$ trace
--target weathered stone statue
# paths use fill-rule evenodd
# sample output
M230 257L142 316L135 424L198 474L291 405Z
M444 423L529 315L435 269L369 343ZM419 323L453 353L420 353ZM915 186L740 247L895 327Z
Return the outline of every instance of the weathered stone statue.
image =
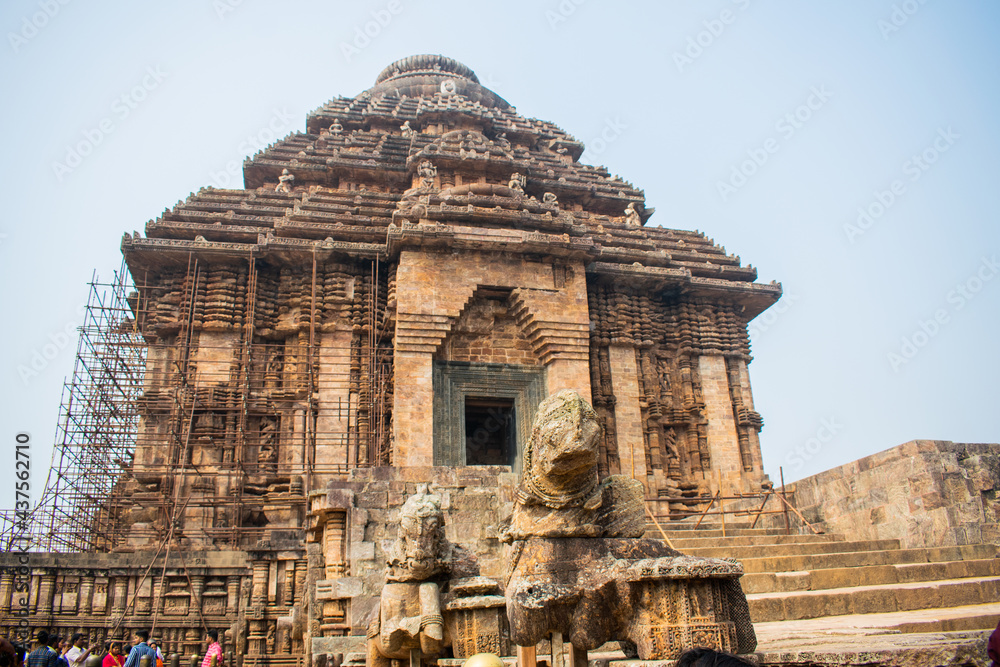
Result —
M282 173L279 177L279 182L275 189L277 191L287 193L291 192L295 176L289 172L288 169L283 169Z
M423 160L418 166L418 174L422 180L422 187L429 188L434 186L434 180L437 175L437 168L428 160Z
M409 120L406 120L400 127L401 135L406 138L413 137L414 131L410 125Z
M684 556L659 540L641 538L645 527L642 483L619 475L600 480L597 471L598 443L602 433L597 413L574 391L565 390L547 398L539 407L527 447L509 528L500 537L510 544L506 590L507 608L512 641L520 647L532 647L552 633L554 646L568 639L574 664L585 665L587 652L610 640L635 646L640 659L675 659L686 647L705 646L740 652L752 651L756 645L746 600L738 583L743 568L736 561Z
M641 226L641 219L640 215L636 209L634 202L630 202L624 211L626 224L638 226Z
M548 192L543 193L543 202L547 204L558 205L558 201L557 197L554 193Z
M526 181L526 177L518 172L513 172L509 180L508 187L516 192L523 192Z
M387 582L382 590L378 612L368 629L368 667L389 667L390 661L416 658L419 664L420 656L433 657L439 653L444 643L444 624L442 614L438 579L445 569L444 551L443 516L440 496L430 493L426 485L421 485L413 496L407 499L400 511L398 537L389 554L388 561Z

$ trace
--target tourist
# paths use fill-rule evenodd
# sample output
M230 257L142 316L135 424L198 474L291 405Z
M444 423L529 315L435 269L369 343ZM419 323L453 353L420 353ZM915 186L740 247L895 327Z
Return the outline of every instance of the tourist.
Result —
M1000 667L1000 622L990 636L988 643L987 650L988 656L992 662L992 667Z
M202 661L201 667L211 667L211 660L213 656L216 658L217 667L221 667L223 662L221 645L218 641L218 631L214 629L209 629L206 634L206 639L210 644Z
M155 651L155 665L151 665L151 667L163 667L163 656L160 650L157 642L151 640L149 643L149 647Z
M753 663L747 661L735 655L706 648L694 648L683 653L677 660L675 667L741 667L745 666L756 667Z
M140 661L142 657L148 656L150 659L150 667L155 667L155 660L156 652L148 646L149 632L145 630L139 630L134 633L135 643L129 653L124 667L140 667Z
M71 646L65 655L70 667L84 667L85 662L91 651L88 647L88 643L84 634L78 632L73 635L70 641Z
M54 633L48 636L48 649L54 657L54 661L52 664L56 667L68 667L68 662L63 655L68 648L68 642L62 637Z
M16 667L18 661L16 648L10 641L3 637L0 637L0 667Z
M121 652L122 646L120 642L112 642L110 646L109 651L102 661L102 667L123 667L124 663Z
M28 655L25 661L26 667L58 667L57 657L55 652L49 649L48 644L50 636L46 630L39 630L37 634L37 640L38 644L37 648Z
M16 655L16 667L24 667L25 657L28 652L26 648L23 644L17 643L19 644L14 644Z

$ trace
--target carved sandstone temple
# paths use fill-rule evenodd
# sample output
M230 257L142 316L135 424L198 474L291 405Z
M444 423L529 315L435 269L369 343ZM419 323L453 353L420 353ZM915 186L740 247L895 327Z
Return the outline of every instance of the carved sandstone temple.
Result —
M444 489L447 538L475 555L479 575L500 579L497 517L506 509L536 407L547 395L569 388L590 399L603 427L598 471L641 481L649 510L663 518L704 502L723 485L726 491L757 491L764 480L758 434L762 423L751 396L747 323L780 298L780 285L755 283L756 271L700 233L650 225L644 192L602 169L578 162L585 146L551 123L522 117L462 64L441 56L413 56L387 66L369 91L334 99L309 115L304 128L245 161L245 190L202 189L121 243L135 292L128 297L129 316L120 322L144 348L145 367L131 370L137 389L131 460L115 460L114 488L80 529L94 536L81 554L31 554L30 596L21 604L9 570L0 582L0 633L24 616L34 625L78 628L99 640L151 625L169 652L198 652L204 626L222 629L227 647L262 664L299 664L335 645L323 641L364 633L385 568L382 541L393 537L395 514L419 481Z

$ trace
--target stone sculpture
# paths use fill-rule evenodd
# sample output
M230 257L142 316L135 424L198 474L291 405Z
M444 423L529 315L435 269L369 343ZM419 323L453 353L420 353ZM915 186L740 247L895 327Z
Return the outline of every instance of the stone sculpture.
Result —
M283 169L282 173L279 177L279 182L274 191L287 193L291 192L293 183L295 178L293 174L290 173L288 169Z
M401 135L406 138L413 137L414 131L410 125L409 119L400 126Z
M624 211L626 224L630 225L641 226L641 219L640 215L636 209L634 202L630 202Z
M526 181L526 177L518 172L513 172L509 180L508 187L515 192L523 192Z
M689 557L669 548L662 541L640 538L644 531L643 486L638 481L619 476L598 480L597 456L601 430L598 414L575 392L566 389L548 398L540 404L527 448L510 524L500 538L509 543L506 595L512 642L521 647L532 647L551 633L556 646L566 637L575 665L586 665L587 652L610 640L634 646L643 660L674 659L685 649L697 645L741 652L753 651L756 644L746 601L738 582L743 568L734 560Z
M434 187L434 180L437 175L437 168L428 160L422 160L418 166L418 174L422 180L422 187L429 188Z
M440 496L430 493L426 485L420 485L414 495L407 499L400 512L398 537L389 554L386 583L382 591L377 615L368 629L368 667L389 667L392 659L408 659L419 664L421 656L433 657L439 653L444 643L444 623L441 610L439 578L445 571L445 544Z

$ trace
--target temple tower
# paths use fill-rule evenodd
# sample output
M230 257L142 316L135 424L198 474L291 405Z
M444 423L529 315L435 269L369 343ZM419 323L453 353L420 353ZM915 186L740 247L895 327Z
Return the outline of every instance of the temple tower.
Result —
M69 575L53 565L44 584L100 591L100 602L82 602L95 629L116 613L137 628L155 613L166 617L168 649L190 651L203 622L230 627L230 641L250 655L309 655L309 639L358 632L362 584L356 563L378 560L362 514L400 505L404 486L434 473L482 480L518 471L535 409L547 395L568 388L590 398L603 426L600 473L626 475L642 482L650 509L663 517L705 502L722 484L726 492L758 490L764 478L758 435L762 423L751 396L747 323L780 298L780 285L756 283L756 271L700 233L651 225L643 191L597 167L578 162L585 146L552 123L520 116L510 104L480 84L473 70L449 58L424 54L394 62L362 94L334 99L307 116L306 126L244 162L245 189L202 188L121 242L136 292L129 298L134 328L146 345L134 456L115 491L105 544L114 554L149 553L168 543L175 553L210 554L154 579L143 578L137 564L93 565ZM379 473L404 485L382 498L360 498ZM497 539L483 534L484 555Z

